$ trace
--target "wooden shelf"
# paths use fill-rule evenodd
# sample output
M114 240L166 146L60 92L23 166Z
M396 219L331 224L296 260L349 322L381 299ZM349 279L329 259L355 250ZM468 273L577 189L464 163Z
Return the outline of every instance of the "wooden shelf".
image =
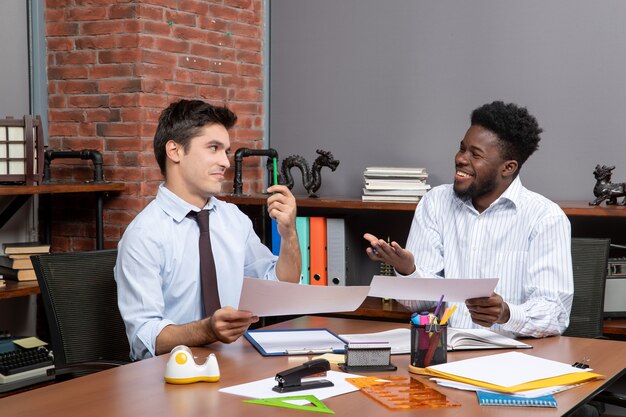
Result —
M359 198L337 197L309 198L305 196L296 196L297 206L307 208L343 209L356 210L376 210L399 211L414 211L418 204L412 203L374 202L364 202ZM587 201L555 201L568 216L611 217L626 217L626 206L607 206L604 204L597 206L590 206ZM266 204L268 194L235 195L231 194L222 194L217 197L231 203L239 205L246 205L261 206Z
M561 207L567 216L578 216L601 217L626 217L626 206L620 206L614 205L608 206L603 203L603 204L596 206L590 206L587 201L557 201L556 203Z
M336 209L365 210L377 210L414 211L417 205L416 203L373 202L364 202L359 198L351 198L343 197L335 198L331 197L311 198L304 196L296 196L297 207ZM220 199L238 205L265 205L269 194L236 195L230 194L222 194L217 196Z
M37 281L15 281L5 280L6 285L0 289L0 299L7 299L17 297L25 296L39 293L40 289Z
M125 183L107 182L103 183L51 183L39 185L0 185L0 196L30 195L41 194L75 193L96 192L120 192L125 190Z
M626 319L609 319L604 320L603 332L605 336L609 337L614 336L626 337Z

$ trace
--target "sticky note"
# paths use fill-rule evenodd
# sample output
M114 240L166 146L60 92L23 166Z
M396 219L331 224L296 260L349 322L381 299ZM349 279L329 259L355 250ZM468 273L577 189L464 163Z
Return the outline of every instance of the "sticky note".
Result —
M30 349L38 347L47 345L47 343L35 337L27 337L29 338L25 338L12 341L17 345L21 347L26 349Z

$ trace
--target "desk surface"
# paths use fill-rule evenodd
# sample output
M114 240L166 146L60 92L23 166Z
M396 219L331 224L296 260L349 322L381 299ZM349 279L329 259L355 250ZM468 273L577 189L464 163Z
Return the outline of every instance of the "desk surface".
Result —
M213 351L217 355L222 376L218 383L201 383L189 385L170 385L163 382L163 373L168 354L69 381L52 385L1 399L0 406L4 415L44 415L52 417L85 415L106 417L143 415L156 416L215 416L219 415L238 416L293 416L295 411L291 410L242 403L244 398L218 392L220 388L273 376L278 372L306 361L309 357L261 357L249 343L242 338L230 345L215 344L208 348L194 348L195 355L204 356ZM439 387L437 388L451 400L462 404L462 408L420 410L420 416L528 416L559 416L574 408L622 374L626 366L626 343L615 341L560 337L527 341L535 348L523 352L568 363L590 356L590 363L596 371L607 376L606 380L592 382L557 395L558 409L552 409L479 406L474 393ZM357 333L381 331L402 326L394 323L319 317L302 317L270 327L277 328L327 327L337 333ZM339 416L394 416L400 413L388 410L359 392L323 400L325 404ZM392 362L399 367L397 372L380 374L408 375L409 355L393 355ZM449 360L453 361L483 355L485 351L450 352ZM416 377L425 382L424 377ZM487 353L504 352L500 350Z

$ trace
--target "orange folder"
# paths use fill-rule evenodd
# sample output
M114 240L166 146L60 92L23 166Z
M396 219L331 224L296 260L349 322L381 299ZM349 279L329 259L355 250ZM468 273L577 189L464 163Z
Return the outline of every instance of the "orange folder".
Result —
M327 268L327 242L326 219L325 217L310 217L309 225L310 233L310 285L315 285L326 286L328 281Z

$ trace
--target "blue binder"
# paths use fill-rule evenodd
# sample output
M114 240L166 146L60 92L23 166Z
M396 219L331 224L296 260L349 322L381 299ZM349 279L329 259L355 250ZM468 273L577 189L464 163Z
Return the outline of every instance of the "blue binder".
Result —
M556 408L557 404L556 400L551 394L533 398L528 398L509 394L495 393L491 392L477 391L478 400L480 405L495 406L519 406L542 407Z

